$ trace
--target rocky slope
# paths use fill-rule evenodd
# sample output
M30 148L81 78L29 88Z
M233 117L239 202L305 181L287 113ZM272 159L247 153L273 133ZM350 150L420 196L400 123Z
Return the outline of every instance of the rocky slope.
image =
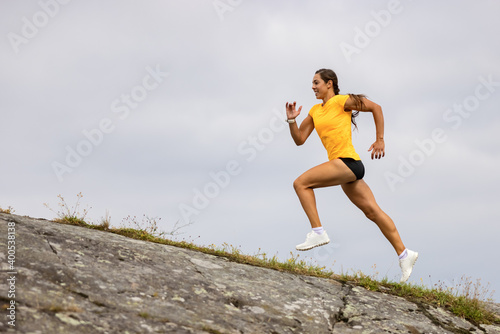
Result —
M491 325L476 326L441 309L410 302L404 299L327 279L303 276L257 267L230 262L225 259L185 249L135 240L111 233L55 223L45 220L0 213L0 260L2 268L2 278L0 282L0 300L2 316L0 320L0 332L35 333L316 333L500 333L500 327ZM13 267L9 269L9 240L15 240L15 253L11 250L11 259L15 256ZM14 311L10 305L12 299L16 302ZM8 293L14 291L15 297Z

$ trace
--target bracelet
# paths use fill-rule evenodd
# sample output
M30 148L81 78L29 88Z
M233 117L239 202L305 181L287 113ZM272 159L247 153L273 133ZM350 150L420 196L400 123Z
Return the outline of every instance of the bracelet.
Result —
M286 119L286 122L290 124L292 124L296 122L295 119Z

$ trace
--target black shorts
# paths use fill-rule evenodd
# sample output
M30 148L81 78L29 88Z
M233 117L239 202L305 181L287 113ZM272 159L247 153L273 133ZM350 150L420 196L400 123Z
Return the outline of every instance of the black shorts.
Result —
M346 164L349 169L353 172L356 177L357 181L358 180L363 178L365 173L365 169L363 164L361 160L356 160L352 158L338 158L341 160Z

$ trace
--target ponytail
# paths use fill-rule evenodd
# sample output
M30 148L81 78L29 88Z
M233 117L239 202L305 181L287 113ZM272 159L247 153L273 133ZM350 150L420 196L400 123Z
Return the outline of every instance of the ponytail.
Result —
M353 101L354 99L355 107L352 111L351 117L351 121L352 123L355 127L357 130L357 125L355 121L355 116L356 118L359 114L359 110L365 109L364 108L365 104L364 106L363 98L367 97L363 94L348 94Z

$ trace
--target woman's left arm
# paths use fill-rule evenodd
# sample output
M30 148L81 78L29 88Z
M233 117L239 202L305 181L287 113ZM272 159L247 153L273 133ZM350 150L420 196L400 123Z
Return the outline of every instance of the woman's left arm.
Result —
M370 100L364 97L361 98L363 103L360 107L352 97L349 97L346 102L344 108L348 110L356 110L366 112L372 112L376 129L376 140L370 147L368 151L372 151L371 156L372 159L379 159L385 156L384 129L384 119L382 110L381 106Z

